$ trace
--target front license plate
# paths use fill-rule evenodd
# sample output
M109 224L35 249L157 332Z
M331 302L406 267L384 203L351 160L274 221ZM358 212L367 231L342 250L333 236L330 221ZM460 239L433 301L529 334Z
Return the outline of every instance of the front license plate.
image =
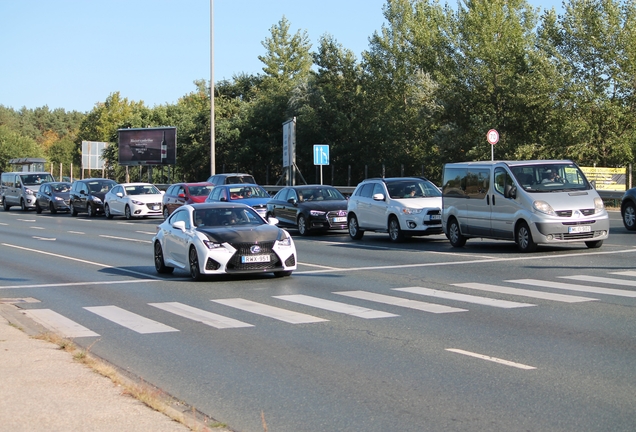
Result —
M156 205L152 207L152 210L159 210L160 208L160 206Z
M332 217L332 222L335 223L343 223L347 221L347 218L345 217L334 217L333 219Z
M251 255L249 256L242 256L241 258L241 262L244 263L251 263L266 262L270 262L270 255Z
M568 233L572 234L575 233L582 233L591 232L591 226L570 226L572 227L568 227Z
M441 215L430 215L430 220L441 220Z

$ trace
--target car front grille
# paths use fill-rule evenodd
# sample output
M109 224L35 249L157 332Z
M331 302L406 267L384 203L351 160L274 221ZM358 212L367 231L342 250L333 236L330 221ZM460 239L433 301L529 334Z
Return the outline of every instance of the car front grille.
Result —
M561 211L556 211L557 216L562 217L572 217L573 211L574 210L559 210ZM595 209L580 209L579 212L584 216L589 216L594 214L595 213Z
M146 205L149 210L157 210L161 209L161 205L163 205L159 202L155 203L147 203Z
M239 243L231 245L237 250L227 264L226 268L228 272L253 271L267 271L282 267L282 264L277 254L272 250L275 242L271 242ZM253 255L249 249L254 245L258 245L261 249L259 255L269 254L271 260L268 262L242 263L241 260L241 256L246 256Z

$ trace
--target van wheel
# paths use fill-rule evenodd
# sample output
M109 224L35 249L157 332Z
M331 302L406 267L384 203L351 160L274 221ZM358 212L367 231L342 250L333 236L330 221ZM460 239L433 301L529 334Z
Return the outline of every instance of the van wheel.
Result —
M5 197L5 199L3 199L3 207L4 211L9 211L10 207L7 202Z
M363 236L364 235L364 231L360 229L359 225L358 224L357 218L354 214L349 217L348 224L348 229L350 237L355 240L360 240Z
M452 246L459 248L465 245L467 239L461 233L458 222L455 218L452 218L449 224L447 232L447 236Z
M404 233L400 226L399 221L394 215L389 219L388 226L389 236L392 242L403 242L405 238Z
M595 241L586 241L585 243L587 247L592 249L601 247L603 243L603 240L599 240Z
M21 210L25 212L29 210L27 208L26 205L25 200L23 199L22 198L20 202Z
M517 227L516 234L516 240L518 248L522 252L532 252L536 250L537 244L533 241L531 232L528 226L525 222L520 222Z

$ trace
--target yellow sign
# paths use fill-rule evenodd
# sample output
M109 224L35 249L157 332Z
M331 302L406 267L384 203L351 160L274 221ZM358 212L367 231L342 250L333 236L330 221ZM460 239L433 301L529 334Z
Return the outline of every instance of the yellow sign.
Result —
M587 167L580 167L589 181L592 182L597 190L610 191L626 191L626 168Z

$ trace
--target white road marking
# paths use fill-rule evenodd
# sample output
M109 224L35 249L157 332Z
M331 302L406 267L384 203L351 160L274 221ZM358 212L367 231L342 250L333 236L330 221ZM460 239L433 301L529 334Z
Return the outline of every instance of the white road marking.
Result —
M154 236L157 233L153 232L139 231L134 231L137 233L152 235Z
M211 301L238 309L290 323L294 324L309 323L324 322L328 320L305 314L295 312L239 298L231 298L229 299L223 299L211 300Z
M537 306L532 304L508 301L470 295L443 291L420 287L407 287L405 288L394 288L393 290L413 293L415 294L465 302L484 305L501 308L515 308Z
M335 292L333 293L359 299L408 308L433 313L443 313L462 312L467 310L463 309L413 300L397 297L380 294L364 291L347 291L343 292Z
M89 261L67 256L43 251L38 250L5 243L2 243L1 245L18 249L32 252L40 254L52 256L69 260L102 267L107 268L116 269L120 271L132 274L144 276L145 278L149 278L157 280L162 280L162 278L157 277L140 272L123 268Z
M533 370L537 367L530 366L501 359L471 352L459 349L447 348L446 351L448 351L489 361L509 366L521 369L528 370Z
M4 226L8 226L10 224L4 223L0 223L0 225Z
M282 295L273 297L276 298L304 305L353 316L366 319L393 317L400 316L395 314L375 310L348 304L314 297L305 295Z
M20 218L16 219L17 221L28 222L34 222L37 220L33 219L23 219Z
M0 286L0 289L8 289L31 288L47 288L64 287L73 286L96 285L125 284L139 283L152 282L157 282L162 280L150 279L132 279L134 280L110 281L81 282L68 283L46 284L17 285L9 286Z
M511 280L506 282L508 282L538 286L549 288L568 290L572 291L587 292L598 294L612 295L616 296L636 298L636 291L631 291L598 287L558 282L537 280L533 279L521 279L519 280Z
M118 307L110 305L111 306L87 307L83 308L115 323L141 334L161 333L170 332L178 332L179 330L156 321L152 320Z
M320 265L305 263L298 262L299 265L303 265L306 266L319 268L333 270L341 270L341 268L339 268L328 266Z
M56 241L56 238L48 238L36 236L33 236L31 237L37 240L48 241Z
M568 303L574 303L590 301L594 301L598 299L584 297L567 295L531 290L521 289L481 283L461 283L452 285L465 288L511 295L535 298Z
M42 227L36 226L31 226L30 229L44 230L46 228Z
M99 235L99 237L107 238L112 239L129 241L134 242L146 243L150 243L152 242L148 240L134 239L121 237L106 235Z
M94 332L83 326L49 309L32 309L28 310L25 310L25 314L38 323L57 334L65 338L92 337L99 336L99 334Z
M253 327L253 325L207 311L189 306L178 302L166 302L164 303L148 303L150 305L163 310L219 329L234 328Z
M636 271L622 271L620 272L610 272L610 274L614 274L619 275L636 277Z
M572 276L561 276L560 278L583 281L586 282L595 282L609 284L619 285L632 287L636 287L636 280L629 280L612 278L592 276L582 275L574 275Z
M68 233L76 234L80 234L82 235L86 234L84 232L74 231L68 231Z

